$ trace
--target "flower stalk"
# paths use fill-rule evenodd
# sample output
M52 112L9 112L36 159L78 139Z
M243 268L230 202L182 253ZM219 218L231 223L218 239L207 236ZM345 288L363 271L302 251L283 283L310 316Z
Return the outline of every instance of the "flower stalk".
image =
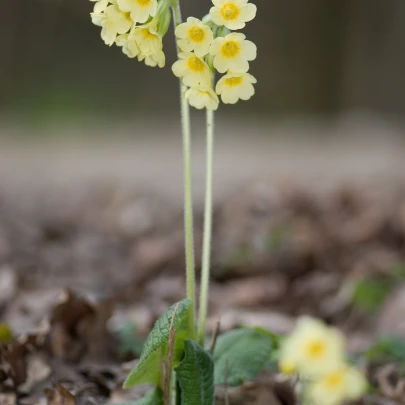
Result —
M186 277L187 291L187 297L193 302L192 307L192 312L190 315L190 330L194 335L195 305L195 275L194 252L193 219L193 204L192 191L191 168L191 143L190 116L189 105L185 95L187 89L180 79L180 91L181 117L183 140L183 160L184 182L184 216L185 238ZM182 23L181 10L179 1L178 0L172 5L173 23L175 28ZM177 50L179 54L178 45Z
M205 198L204 219L202 265L199 310L199 342L201 346L204 346L206 327L206 322L208 303L208 301L210 265L211 251L212 228L213 204L213 161L214 139L214 111L207 108L206 113L206 181Z

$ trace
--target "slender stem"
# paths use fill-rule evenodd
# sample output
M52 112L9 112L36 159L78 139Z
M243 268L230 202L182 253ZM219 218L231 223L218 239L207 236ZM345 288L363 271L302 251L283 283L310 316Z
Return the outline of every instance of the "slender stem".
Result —
M195 280L194 257L193 222L193 209L192 196L191 173L191 147L190 124L190 119L189 104L185 97L185 93L187 89L180 81L181 118L183 138L184 190L184 213L185 235L186 279L187 277L187 296L192 302L192 312L190 318L191 333L194 335L195 303ZM176 1L172 8L174 27L182 23L181 11L179 1ZM178 47L176 52L179 53Z
M205 201L204 222L203 245L202 267L201 280L201 286L199 312L199 341L201 346L204 346L206 318L207 316L209 284L210 264L211 243L212 231L212 208L213 200L212 196L213 180L213 153L214 131L214 110L206 110L206 123L207 127L206 140L206 182Z

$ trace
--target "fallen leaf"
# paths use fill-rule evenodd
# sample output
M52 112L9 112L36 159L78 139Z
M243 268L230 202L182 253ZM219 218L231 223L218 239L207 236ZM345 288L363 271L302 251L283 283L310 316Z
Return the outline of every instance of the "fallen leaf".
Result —
M45 392L47 400L47 405L76 405L76 400L74 396L61 384L55 380L54 384L56 388L45 388Z

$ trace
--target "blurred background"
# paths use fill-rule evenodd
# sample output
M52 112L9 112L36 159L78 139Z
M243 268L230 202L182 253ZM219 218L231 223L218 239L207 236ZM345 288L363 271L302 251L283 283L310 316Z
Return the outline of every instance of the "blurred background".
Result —
M264 327L278 334L291 331L298 315L311 314L339 327L348 335L350 351L370 350L370 358L401 359L401 380L394 378L402 388L405 359L405 69L405 0L255 0L259 14L243 31L258 45L258 58L251 65L251 73L258 78L255 98L232 106L221 105L216 117L213 253L209 327L211 331L220 317L223 331L242 324ZM114 332L124 332L114 347L122 352L114 361L133 359L155 319L171 304L185 296L183 235L182 154L177 81L170 68L176 57L171 29L163 41L168 63L164 69L149 68L124 56L118 47L106 47L100 37L100 28L90 24L93 3L87 0L1 0L0 43L0 367L2 359L1 344L15 334L35 330L43 319L53 319L48 334L50 358L62 359L81 374L64 378L60 366L52 364L45 375L35 370L39 380L78 381L106 382L107 374L84 373L84 362L105 359ZM199 272L201 252L205 158L204 113L192 111L192 122L196 265ZM184 16L204 17L211 6L210 0L181 0ZM104 403L115 395L115 384L106 385L98 403ZM64 288L72 289L60 306L52 310ZM26 378L15 380L16 388Z
M257 17L246 29L246 35L258 45L259 57L252 67L252 72L259 80L256 97L248 103L240 103L236 107L222 108L220 114L240 112L264 118L309 114L323 117L355 110L394 116L401 119L405 109L404 80L405 4L400 0L344 0L337 2L329 0L307 0L298 2L278 0L256 0L259 11ZM165 41L167 67L163 70L147 68L142 64L124 57L118 47L106 48L99 36L99 29L88 21L93 3L83 0L20 0L2 1L4 20L1 29L1 115L7 117L48 120L60 117L73 120L85 116L99 116L115 118L124 114L133 118L145 115L171 115L177 112L175 100L177 85L169 67L175 59L172 34L168 34ZM184 1L183 10L185 16L192 15L202 17L209 11L209 0Z
M369 0L343 1L308 0L297 2L256 0L259 11L256 19L245 28L246 35L258 45L259 54L250 71L259 79L254 99L231 106L222 105L217 115L217 165L217 186L220 191L229 184L229 178L247 180L258 176L279 175L306 176L312 181L324 175L323 165L327 165L326 178L343 173L346 179L357 173L368 176L383 172L398 175L402 172L402 128L405 109L404 77L405 61L405 3L400 0ZM181 151L178 116L178 84L169 67L175 61L174 45L171 30L165 38L167 65L164 69L150 68L124 56L118 47L106 47L100 37L100 29L90 23L91 2L83 0L13 0L2 3L4 22L1 26L0 103L0 119L3 172L27 175L35 171L13 166L12 162L38 164L43 176L51 177L56 165L61 167L57 176L104 170L104 176L119 173L135 175L147 184L159 182L162 166L166 175L176 176L172 183L174 195L181 194ZM203 114L194 113L194 124L196 192L201 194L203 170ZM184 15L204 16L212 5L208 0L182 2ZM102 161L107 155L111 158L108 168L91 160ZM54 148L46 153L43 142ZM13 150L14 142L24 142ZM238 163L247 160L243 167ZM131 147L123 146L130 141Z
M256 0L259 11L256 19L245 27L248 38L258 44L259 56L250 66L258 81L255 98L232 106L221 106L217 115L215 161L215 214L212 306L219 311L241 307L271 313L270 327L283 331L292 316L308 312L353 329L359 319L374 330L399 326L395 318L389 326L378 326L370 313L380 306L405 274L405 148L404 125L405 103L405 2L401 0ZM182 231L182 153L178 106L178 82L169 69L175 58L172 30L165 38L166 68L149 68L124 56L118 47L106 47L100 37L100 28L90 24L91 1L83 0L3 0L0 42L0 276L0 291L17 291L21 288L40 289L42 298L65 286L84 289L103 296L121 292L120 299L158 301L154 314L184 294ZM196 218L196 258L199 266L204 178L204 114L193 110L193 172ZM182 3L184 16L204 17L211 5L210 0L186 0ZM6 315L19 327L35 323L36 318L15 318L15 305ZM371 277L371 284L352 291L353 282ZM352 303L357 299L368 308L352 314ZM404 288L398 298L404 306Z
M22 368L19 358L32 353L32 340L27 340L28 349L15 351L17 372L0 376L0 393L11 380L18 391L12 400L0 403L38 404L34 401L18 402L25 396L38 398L52 381L67 381L74 390L96 381L99 400L77 404L128 402L131 398L121 391L121 376L108 383L105 369L84 368L89 361L102 362L112 351L112 365L135 358L155 319L171 304L185 296L184 275L182 161L178 84L170 68L176 57L171 29L163 41L168 63L164 69L149 68L123 55L119 47L106 47L100 37L100 28L91 24L90 16L94 3L87 0L1 0L0 45L0 370L4 358L1 345L21 333L36 330L43 319L52 319L45 336L46 372ZM350 352L362 352L384 365L399 359L401 374L391 379L402 390L404 385L405 343L405 7L405 0L252 0L258 5L257 17L243 32L258 45L258 58L251 65L251 73L258 78L255 98L232 106L221 105L216 116L213 250L208 324L211 331L220 317L222 331L244 324L264 327L278 334L291 331L298 316L310 314L339 327L346 333ZM200 269L203 211L205 156L204 113L192 111L192 122L196 268ZM203 17L211 8L210 0L181 0L184 16ZM27 385L21 373L38 376L38 384ZM72 289L57 308L55 304L65 288ZM82 397L93 395L89 389Z

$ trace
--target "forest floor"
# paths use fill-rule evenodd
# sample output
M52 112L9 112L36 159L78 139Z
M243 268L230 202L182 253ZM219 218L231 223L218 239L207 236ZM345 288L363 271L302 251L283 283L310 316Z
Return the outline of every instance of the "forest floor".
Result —
M144 389L122 390L121 385L154 321L171 304L185 296L183 237L181 143L170 124L165 135L153 136L157 129L152 126L136 127L143 136L131 139L129 126L120 126L111 136L100 137L101 128L83 138L77 129L71 134L65 129L62 138L33 138L16 141L10 129L3 129L0 153L0 373L0 405L98 405L133 401L143 395ZM369 375L377 388L371 403L404 404L405 319L405 139L385 126L302 126L257 127L253 137L247 123L228 128L220 120L217 127L215 175L215 204L209 328L212 332L219 318L223 332L240 324L264 327L279 335L293 330L297 316L305 314L313 315L339 327L347 336L351 353L363 353L378 342L381 356ZM197 269L200 255L204 174L204 143L202 131L193 144ZM257 398L244 403L263 405L269 403ZM291 404L276 395L274 405ZM396 336L394 340L381 344L381 336Z

